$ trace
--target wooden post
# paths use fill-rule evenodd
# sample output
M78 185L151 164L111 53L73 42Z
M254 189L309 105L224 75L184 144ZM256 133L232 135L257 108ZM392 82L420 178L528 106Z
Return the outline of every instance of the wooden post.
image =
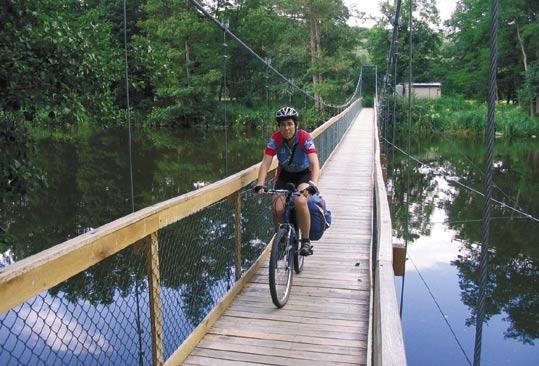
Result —
M380 162L382 169L382 174L384 182L387 182L387 175L386 158L386 154L384 153L380 153Z
M149 292L152 339L152 345L153 365L158 366L164 365L163 324L161 300L160 277L159 261L158 240L157 232L153 232L149 236L147 251L147 255L149 275Z
M241 197L239 191L231 195L231 201L234 207L235 217L235 248L234 252L235 264L235 273L236 281L241 278L241 262L242 264L241 257Z
M388 189L387 192L387 200L390 208L392 207L393 203L393 191Z
M395 276L403 276L405 272L406 252L406 248L404 242L393 242L393 268Z

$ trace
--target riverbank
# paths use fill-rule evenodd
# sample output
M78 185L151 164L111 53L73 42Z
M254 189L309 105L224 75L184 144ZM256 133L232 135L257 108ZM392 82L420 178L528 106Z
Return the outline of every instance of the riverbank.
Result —
M429 135L441 133L453 135L467 136L480 135L484 133L487 122L487 110L486 103L474 100L470 100L457 96L455 97L444 97L437 99L420 99L414 98L412 113L413 133L420 135ZM530 118L527 111L517 105L499 102L496 106L496 130L499 136L508 138L515 137L533 137L539 134L539 117ZM402 132L407 129L407 123L408 103L406 98L396 97L396 111L397 131ZM390 101L392 107L393 100Z

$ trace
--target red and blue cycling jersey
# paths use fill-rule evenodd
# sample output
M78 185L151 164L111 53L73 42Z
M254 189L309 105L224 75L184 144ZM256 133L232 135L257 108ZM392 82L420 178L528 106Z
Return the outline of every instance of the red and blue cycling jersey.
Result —
M314 142L309 133L299 128L294 135L294 143L292 147L289 147L284 141L280 132L278 131L273 133L266 146L265 150L265 154L272 156L277 155L280 168L288 172L299 172L309 168L309 161L307 155L313 153L317 153Z

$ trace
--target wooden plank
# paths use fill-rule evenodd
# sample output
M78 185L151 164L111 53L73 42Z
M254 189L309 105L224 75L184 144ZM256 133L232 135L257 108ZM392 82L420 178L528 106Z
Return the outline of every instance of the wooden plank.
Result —
M229 309L226 314L231 317L246 319L254 318L264 320L276 320L284 322L295 323L312 322L317 324L347 327L351 327L353 323L350 319L350 313L347 319L336 319L328 316L328 313L323 313L311 312L311 310L303 312L297 312L296 314L292 314L285 312L276 312L272 313L247 311L240 311L233 309Z
M203 366L260 366L260 363L246 362L239 361L235 360L232 361L228 360L203 357L193 355L193 356L189 357L189 362L183 363L184 366L192 365Z
M353 321L347 326L340 326L323 324L319 324L314 321L294 323L286 322L277 322L270 320L255 318L239 318L226 315L223 315L219 321L214 326L218 328L257 329L255 328L266 329L271 329L277 327L279 332L285 332L290 329L296 334L313 335L317 335L321 337L332 337L346 339L355 339L362 336L367 326L366 322Z
M199 349L226 351L240 353L247 353L266 356L272 356L276 355L290 359L297 359L324 362L341 362L358 365L361 364L359 360L362 352L358 349L354 354L335 354L331 352L325 352L325 349L311 347L310 349L306 350L299 348L284 347L280 348L274 348L276 343L261 344L243 343L237 344L227 340L219 341L213 341L206 339L200 343Z
M342 346L334 345L324 345L324 347L320 347L320 345L314 344L289 341L264 339L241 337L230 337L212 334L208 334L203 341L213 342L217 342L241 345L250 345L266 347L270 347L275 350L286 349L291 349L303 351L314 351L335 354L356 355L365 350L361 347Z
M198 349L193 351L193 356L205 357L222 360L246 362L253 362L266 365L307 366L319 365L321 366L330 365L353 365L346 362L325 362L313 359L306 359L294 358L283 356L270 356L255 354L244 352L233 352L209 349Z
M303 319L314 318L323 323L331 324L336 323L333 321L345 320L347 323L351 321L351 316L366 316L362 319L367 319L366 315L369 310L367 307L360 307L354 311L345 310L341 310L336 306L309 306L309 311L282 309L273 309L264 304L248 303L250 304L235 304L230 307L227 315L239 317L260 317L264 319L266 315L270 318L277 318L282 315L289 321L303 321Z
M328 303L337 304L368 305L369 301L367 292L365 292L364 296L353 298L333 298L329 299L325 297L319 297L315 299L317 304L324 304ZM243 292L241 302L259 302L271 305L271 298L268 297L268 290L267 286L265 290L261 289L247 290ZM300 306L300 305L307 306L313 303L313 297L295 296L290 298L287 305ZM248 296L247 300L244 296Z
M321 347L330 346L364 347L366 347L366 341L363 339L343 339L327 337L319 337L316 335L311 335L305 336L301 334L293 334L273 333L266 330L255 329L241 330L230 328L225 329L221 328L214 328L209 329L208 334L238 337L252 338L270 340L278 340L318 345Z

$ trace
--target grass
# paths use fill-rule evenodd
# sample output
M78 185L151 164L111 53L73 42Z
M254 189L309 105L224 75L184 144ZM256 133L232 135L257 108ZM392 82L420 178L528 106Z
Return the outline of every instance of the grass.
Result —
M412 117L414 132L420 134L442 133L466 136L484 134L487 123L487 110L486 103L471 100L467 100L462 97L444 97L437 99L421 99L414 98ZM503 137L527 137L539 134L539 118L529 118L528 111L515 104L500 103L496 104L496 131L501 133ZM397 127L401 132L405 130L407 125L407 99L400 97L396 98L397 106L396 111Z

